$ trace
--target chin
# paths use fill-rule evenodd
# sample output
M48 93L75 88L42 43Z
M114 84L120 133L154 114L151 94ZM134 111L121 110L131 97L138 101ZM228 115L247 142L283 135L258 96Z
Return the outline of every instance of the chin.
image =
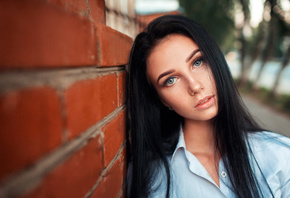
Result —
M201 121L205 121L203 122L208 121L213 121L215 119L217 114L211 114L213 115L208 115L200 117L193 118L192 120Z

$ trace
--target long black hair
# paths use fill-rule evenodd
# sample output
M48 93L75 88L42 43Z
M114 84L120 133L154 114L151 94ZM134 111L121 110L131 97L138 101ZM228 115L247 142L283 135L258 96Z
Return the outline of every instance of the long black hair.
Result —
M154 88L148 81L146 75L146 62L148 57L154 48L162 39L171 34L179 34L187 36L195 42L203 54L211 69L215 80L218 98L218 113L214 122L215 143L219 152L222 156L226 156L225 165L229 175L235 194L239 197L261 197L259 185L250 164L246 133L261 131L261 129L247 111L242 102L231 75L223 54L218 46L209 34L197 23L185 17L177 15L167 15L158 18L151 22L146 29L137 36L132 47L129 62L129 74L127 103L128 107L127 116L128 153L130 181L127 190L127 194L131 197L148 197L152 186L154 176L161 166L165 170L167 177L167 190L166 197L170 196L170 169L168 158L173 152L178 141L180 126L184 119L174 112L167 109L160 101Z

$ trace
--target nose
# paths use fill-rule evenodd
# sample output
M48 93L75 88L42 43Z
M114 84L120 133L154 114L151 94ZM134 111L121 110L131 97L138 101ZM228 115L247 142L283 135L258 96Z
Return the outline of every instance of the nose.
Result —
M202 84L196 79L191 76L189 76L188 81L188 93L193 96L194 95L197 93L201 90L202 90Z

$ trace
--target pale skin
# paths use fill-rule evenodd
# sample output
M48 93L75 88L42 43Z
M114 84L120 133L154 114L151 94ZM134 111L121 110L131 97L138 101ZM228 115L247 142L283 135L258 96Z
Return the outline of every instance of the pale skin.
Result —
M220 159L219 153L217 153L214 139L213 126L213 120L217 114L218 110L218 101L216 87L213 76L210 69L197 45L189 38L182 35L172 34L165 38L157 44L149 56L147 62L147 77L149 81L155 88L163 104L168 107L171 107L175 112L184 117L184 123L183 130L187 150L193 154L201 163L207 171L217 186L219 186L218 163Z

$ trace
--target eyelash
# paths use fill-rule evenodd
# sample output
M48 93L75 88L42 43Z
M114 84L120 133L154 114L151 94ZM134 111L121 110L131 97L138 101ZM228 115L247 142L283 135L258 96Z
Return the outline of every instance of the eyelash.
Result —
M198 67L202 66L205 61L203 56L197 58L193 61L192 66L193 67L196 68L194 67ZM194 64L198 62L200 62L200 65L197 66Z
M194 67L194 68L202 66L205 61L204 57L203 56L196 58L192 63L192 67ZM164 87L173 85L176 81L178 79L175 77L170 77L166 79L162 85ZM172 84L168 84L168 82L172 79L174 79L174 82ZM194 64L198 62L200 62L200 65L196 66Z
M176 82L176 77L170 77L164 81L163 86L163 87L167 86L171 86L172 85ZM172 84L168 84L168 82L172 79L174 79L175 80Z

